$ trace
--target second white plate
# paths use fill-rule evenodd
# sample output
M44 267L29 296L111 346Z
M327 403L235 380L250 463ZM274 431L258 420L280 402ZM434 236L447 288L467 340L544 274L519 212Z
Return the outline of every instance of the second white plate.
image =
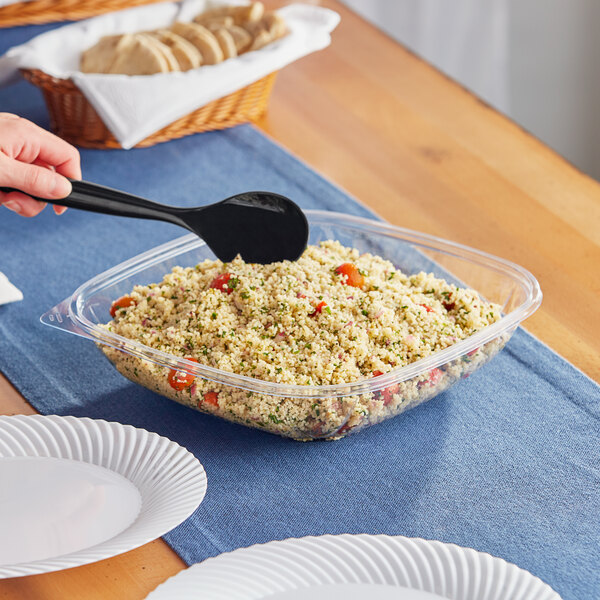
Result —
M85 418L33 415L33 416L0 416L0 540L0 579L36 574L87 564L125 552L158 538L185 520L200 504L206 492L206 475L200 462L184 448L164 437L130 426Z
M198 598L205 600L325 600L337 598L348 600L392 600L560 600L559 595L538 578L514 565L485 553L437 541L384 535L327 535L272 542L226 553L197 564L171 578L148 595L147 600L190 600Z

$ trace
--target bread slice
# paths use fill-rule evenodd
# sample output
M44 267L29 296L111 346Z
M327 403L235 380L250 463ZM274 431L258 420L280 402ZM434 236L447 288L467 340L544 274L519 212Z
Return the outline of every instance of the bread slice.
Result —
M231 34L224 28L221 28L214 31L213 33L219 44L223 53L225 59L233 58L237 56L237 51L235 42Z
M254 35L253 40L248 50L251 51L258 50L262 48L270 43L274 40L272 36L268 31L263 29L264 30L260 30Z
M238 55L243 53L249 48L252 43L253 39L249 32L243 28L237 25L233 25L227 29L229 33L232 37L236 46L236 50Z
M264 13L264 5L260 2L253 2L247 5L232 6L228 5L220 6L213 8L202 13L195 18L195 22L205 25L209 21L226 17L231 17L236 25L240 25L247 22L252 22L260 20Z
M259 21L246 22L243 26L254 38L262 31L268 32L273 40L283 37L287 32L287 27L284 19L277 13L273 11L268 11Z
M117 56L115 60L107 72L114 74L139 75L146 75L169 72L169 64L167 60L154 44L148 40L146 36L142 34L133 34L128 45L119 45Z
M123 35L116 35L106 36L102 38L93 46L82 53L80 61L80 71L87 73L107 73L118 56L119 48L127 47L131 42L132 34L125 34Z
M207 16L203 13L195 17L194 21L212 31L213 30L224 27L227 28L234 25L234 21L233 17L228 15L218 16Z
M201 25L194 23L188 23L176 22L171 27L171 31L184 38L195 46L202 56L203 64L210 65L219 63L224 60L223 52L218 42L213 33Z
M259 21L263 16L264 12L264 6L262 2L253 2L249 5L230 7L234 9L232 15L236 24L240 24L248 22L254 22Z
M275 12L271 11L264 15L260 21L246 23L244 27L252 36L253 40L249 50L257 50L278 39L287 34L287 27L284 19Z
M156 36L149 32L150 33L142 33L136 34L145 37L147 41L155 47L163 56L166 59L168 66L170 72L177 71L181 71L179 64L174 54L168 45L161 42Z
M181 71L185 71L199 67L202 63L202 56L196 47L184 38L166 29L154 31L152 34L164 44L170 48L178 63Z
M286 35L288 32L287 26L284 19L277 12L271 11L264 15L262 20L266 25L267 29L274 39L278 39Z

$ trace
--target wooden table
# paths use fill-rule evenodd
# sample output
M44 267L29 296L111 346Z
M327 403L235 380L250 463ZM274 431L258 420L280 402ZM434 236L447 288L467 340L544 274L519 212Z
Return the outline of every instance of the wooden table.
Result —
M600 320L597 309L600 286L600 185L580 172L535 138L334 0L320 2L343 15L331 47L287 67L279 75L268 114L258 126L308 164L358 198L390 222L474 246L524 265L538 278L545 296L541 309L525 323L527 329L597 381L600 377ZM161 539L133 551L105 561L60 572L0 581L0 600L139 599L186 565ZM30 414L35 412L0 375L0 414ZM269 5L283 4L274 0Z

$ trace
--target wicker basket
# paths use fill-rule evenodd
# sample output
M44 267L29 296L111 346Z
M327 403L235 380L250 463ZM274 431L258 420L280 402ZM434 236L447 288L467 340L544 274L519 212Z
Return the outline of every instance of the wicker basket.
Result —
M98 114L75 84L70 80L54 78L41 71L22 69L24 77L42 90L50 115L51 127L59 136L75 145L90 148L122 148L119 143L105 125ZM272 87L277 73L275 72L229 95L214 101L177 120L138 143L135 147L146 147L192 134L212 130L222 129L257 119L265 112Z
M43 24L52 22L83 19L105 13L157 2L162 0L33 0L25 2L20 2L0 7L0 28L4 28L25 25Z

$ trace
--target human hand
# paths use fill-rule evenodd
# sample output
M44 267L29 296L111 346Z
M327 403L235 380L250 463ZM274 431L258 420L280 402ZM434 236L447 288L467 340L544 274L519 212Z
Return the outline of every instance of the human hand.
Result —
M38 214L47 204L33 199L28 194L44 198L59 199L66 197L71 191L71 184L67 178L81 179L80 157L77 149L58 137L30 122L10 113L0 113L0 186L16 188L26 193L16 192L4 193L0 192L0 204L24 216L30 217ZM55 205L54 209L57 214L62 214L67 208Z

